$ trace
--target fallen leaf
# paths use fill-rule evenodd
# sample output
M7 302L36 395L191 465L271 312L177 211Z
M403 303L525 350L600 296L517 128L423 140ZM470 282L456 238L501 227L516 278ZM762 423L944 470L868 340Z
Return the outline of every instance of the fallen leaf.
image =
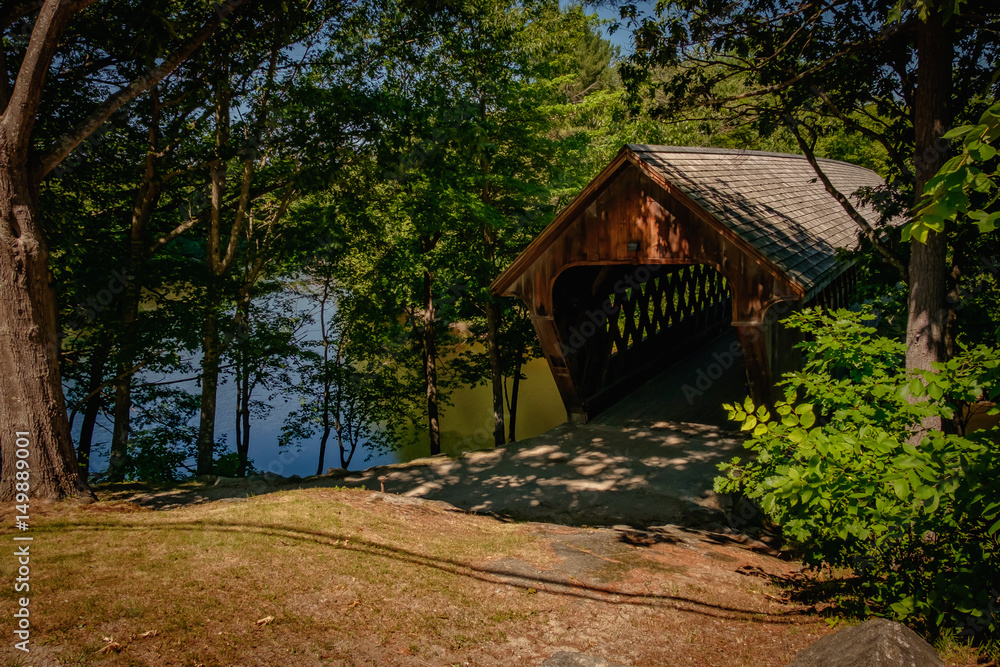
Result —
M267 616L256 621L256 626L262 626L270 623L274 620L274 616Z
M158 635L158 630L151 630L139 635L140 640L142 638L146 638L156 636Z
M110 641L110 642L99 650L99 653L104 654L117 653L123 650L124 647L120 644L114 641Z

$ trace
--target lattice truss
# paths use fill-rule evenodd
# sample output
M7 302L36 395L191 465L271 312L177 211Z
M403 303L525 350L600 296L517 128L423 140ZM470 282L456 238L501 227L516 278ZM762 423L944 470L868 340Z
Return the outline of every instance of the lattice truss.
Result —
M643 282L619 292L614 292L607 297L613 306L612 314L607 321L607 339L610 344L610 354L614 356L670 328L694 319L695 328L712 325L725 318L729 312L731 297L725 277L708 265L685 265L659 271Z

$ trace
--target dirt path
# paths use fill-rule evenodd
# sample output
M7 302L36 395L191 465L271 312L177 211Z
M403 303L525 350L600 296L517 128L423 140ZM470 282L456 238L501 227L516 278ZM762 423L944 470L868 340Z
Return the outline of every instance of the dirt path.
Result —
M384 491L401 496L440 500L468 511L521 520L544 521L572 525L651 527L670 524L723 527L725 501L711 491L718 463L742 451L738 436L710 426L662 422L642 423L634 421L624 427L565 424L535 438L492 450L469 452L458 458L441 456L349 473L343 471L302 479L288 479L265 475L244 480L222 479L212 482L193 482L165 490L98 490L99 497L110 495L152 508L169 508L194 503L264 494L279 489L341 486Z

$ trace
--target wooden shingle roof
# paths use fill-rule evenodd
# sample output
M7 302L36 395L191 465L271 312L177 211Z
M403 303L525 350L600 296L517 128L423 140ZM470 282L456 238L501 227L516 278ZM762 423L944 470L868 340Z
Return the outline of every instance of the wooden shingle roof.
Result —
M631 144L625 149L687 195L707 212L750 244L805 291L810 291L837 269L837 250L857 247L858 226L818 180L810 164L804 156L762 152ZM885 185L883 179L871 170L841 161L819 159L819 164L836 188L847 197L860 188ZM879 220L876 211L855 203L855 207L873 225Z
M631 163L647 174L677 190L756 254L777 273L781 274L808 298L844 269L837 261L838 250L857 248L859 227L824 187L804 156L787 154L721 149L630 144L622 148L618 155L492 284L493 293L504 293L513 283L563 232L571 221L618 172L623 164ZM841 193L849 197L859 188L885 185L883 179L869 169L836 160L818 159L820 166ZM878 221L878 213L854 201L855 207L873 226Z

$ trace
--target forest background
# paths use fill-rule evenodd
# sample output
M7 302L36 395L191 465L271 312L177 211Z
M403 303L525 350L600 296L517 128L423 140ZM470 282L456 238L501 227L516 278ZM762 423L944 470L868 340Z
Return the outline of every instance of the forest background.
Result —
M207 1L22 0L2 4L0 65L0 418L4 500L89 495L88 480L173 480L190 475L253 473L252 433L280 401L292 403L277 444L325 465L355 466L359 450L390 451L416 439L441 452L441 410L460 387L488 386L493 402L484 445L514 440L524 366L539 354L523 306L491 295L488 284L627 142L803 153L828 191L858 223L861 314L796 315L806 335L806 368L782 382L790 393L776 404L731 406L758 453L754 462L733 461L721 486L754 499L814 563L850 566L865 586L864 612L889 613L935 633L947 627L995 638L1000 597L1000 503L996 499L1000 459L995 432L969 430L969 410L993 407L1000 393L997 172L1000 105L996 103L1000 15L990 2L822 3L688 1L611 4L614 27L631 47L625 54L609 42L600 20L580 7L547 0ZM836 192L815 158L841 159L876 170L887 186L857 193ZM235 388L235 406L219 412L219 385ZM860 202L884 214L875 227L856 214ZM232 442L218 433L219 422L235 424Z

